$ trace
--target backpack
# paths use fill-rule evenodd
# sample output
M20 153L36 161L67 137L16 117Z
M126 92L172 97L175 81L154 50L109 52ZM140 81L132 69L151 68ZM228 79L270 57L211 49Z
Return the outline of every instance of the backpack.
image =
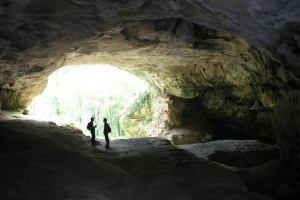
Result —
M92 123L90 121L87 125L87 129L90 130L92 129Z

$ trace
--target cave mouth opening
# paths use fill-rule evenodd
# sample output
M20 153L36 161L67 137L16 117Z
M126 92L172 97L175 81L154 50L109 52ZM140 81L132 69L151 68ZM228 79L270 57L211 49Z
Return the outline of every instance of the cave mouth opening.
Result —
M35 98L27 109L35 119L52 121L60 125L71 127L75 127L81 129L85 135L91 135L85 126L90 120L91 116L95 118L96 130L96 134L97 138L104 138L103 133L103 124L102 119L107 118L112 130L110 138L114 139L135 137L126 132L122 125L121 120L127 113L128 108L146 94L150 94L149 86L147 83L136 76L113 66L107 65L98 65L87 64L81 65L65 66L52 73L48 78L48 83L43 93Z

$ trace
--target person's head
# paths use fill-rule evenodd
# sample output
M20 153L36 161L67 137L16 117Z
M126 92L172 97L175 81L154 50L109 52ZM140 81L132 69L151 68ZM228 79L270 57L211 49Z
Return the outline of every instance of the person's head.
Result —
M106 117L105 119L104 117L103 122L105 122L106 124L107 120Z
M94 118L92 116L91 121L94 121Z

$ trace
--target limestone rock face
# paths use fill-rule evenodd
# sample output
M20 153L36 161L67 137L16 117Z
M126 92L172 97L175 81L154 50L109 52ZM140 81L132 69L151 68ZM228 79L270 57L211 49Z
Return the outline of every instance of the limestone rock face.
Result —
M299 190L299 178L300 180L299 171L300 171L299 164L299 147L300 143L299 138L299 124L300 104L299 106L300 98L300 91L294 91L287 94L277 102L274 110L274 114L272 118L272 123L277 135L277 144L280 150L280 158L269 162L255 168L250 168L241 172L241 174L249 189L257 191L261 193L268 193L280 199L297 199L300 197Z
M275 108L274 115L272 121L273 126L276 132L278 137L277 142L281 150L281 159L294 165L296 171L300 171L299 161L300 151L299 147L300 145L300 126L299 122L300 114L300 91L295 91L290 93L289 93L281 99ZM299 174L297 174L297 175L299 179Z
M253 190L259 191L264 180L273 187L279 187L287 176L290 181L299 180L299 173L295 176L295 169L299 170L299 133L296 122L299 111L299 94L292 92L300 89L300 70L299 66L300 54L300 0L253 0L249 1L233 0L119 0L54 0L50 1L38 0L0 0L0 109L25 109L36 95L42 92L46 85L48 75L63 66L78 64L111 64L127 71L147 81L158 96L158 101L162 101L161 105L156 107L151 125L154 135L167 137L175 143L189 143L193 141L207 141L210 137L226 133L233 134L235 138L256 137L275 138L274 126L277 135L282 158L258 168L250 170L248 185L253 186ZM274 109L279 98L289 94L278 106L274 116L273 127L271 121ZM281 115L291 120L280 121ZM206 126L196 126L199 120Z
M151 131L149 136L156 137L167 138L171 143L175 145L184 144L190 144L208 141L212 139L213 132L211 130L213 125L209 119L203 115L200 106L192 100L190 100L172 96L163 96L156 98L153 104L152 108L154 112L153 115L153 119L151 123L147 128Z
M237 171L237 169L250 168L257 166L279 157L279 151L277 145L272 145L268 144L255 140L219 140L217 141L212 141L208 142L189 145L178 145L177 147L188 151L194 154L198 157L213 161L217 163L227 167L232 170Z
M224 199L224 193L227 199L241 199L272 200L268 197L248 191L242 179L236 174L219 166L198 158L187 152L172 146L166 139L154 138L138 138L126 140L111 140L111 150L104 149L104 145L90 146L90 138L84 135L77 129L71 129L51 123L25 119L19 119L5 118L0 115L0 156L1 160L0 171L0 189L1 199L44 199L51 200L80 199L91 200L95 199L124 200L153 200L178 199L193 200L201 198L215 200ZM105 140L97 140L101 145Z
M16 0L5 0L0 2L0 109L25 109L34 97L43 91L50 73L63 66L77 64L111 64L128 71L149 82L153 89L160 95L171 95L187 99L198 98L206 116L211 120L223 123L231 122L228 132L235 129L237 133L246 124L257 127L248 132L255 131L264 136L274 138L274 133L271 127L271 116L277 99L289 91L300 88L299 80L300 72L298 65L299 57L300 32L299 28L300 2L296 0L241 1L237 0L221 1L192 0L188 1L174 0L80 0L72 1L62 0L50 1L34 0L30 1Z

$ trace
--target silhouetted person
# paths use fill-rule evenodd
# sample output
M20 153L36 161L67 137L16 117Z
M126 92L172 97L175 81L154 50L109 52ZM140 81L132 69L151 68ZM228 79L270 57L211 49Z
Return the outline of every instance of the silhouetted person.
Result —
M92 116L91 120L88 125L88 129L90 130L92 138L91 136L91 145L94 145L92 146L96 145L95 134L95 128L98 126L94 125L94 119Z
M112 132L111 131L111 129L108 123L107 124L107 120L105 117L103 120L104 124L104 128L103 132L105 137L106 143L105 149L108 149L109 147L109 140L108 133Z

